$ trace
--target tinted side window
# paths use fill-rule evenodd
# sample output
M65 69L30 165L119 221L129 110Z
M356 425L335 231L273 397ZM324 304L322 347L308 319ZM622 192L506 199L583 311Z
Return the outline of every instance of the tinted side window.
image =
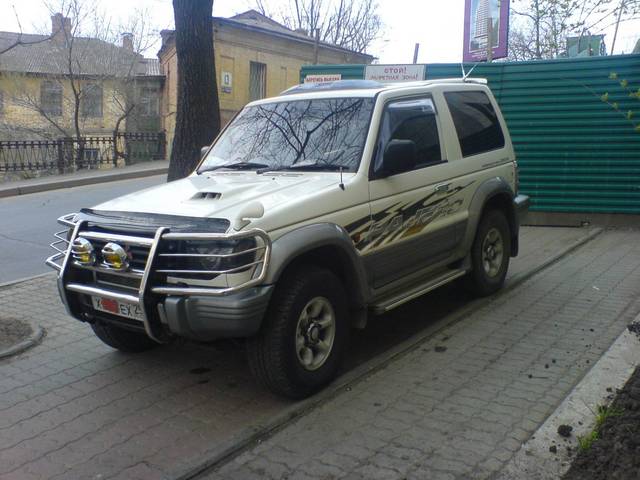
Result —
M442 159L436 119L435 110L431 99L412 100L392 102L387 107L382 121L374 169L378 171L382 164L382 159L386 145L392 140L412 140L416 145L418 160L416 168L421 168L431 164L440 163Z
M497 149L504 146L504 136L492 105L488 97L484 92L476 91L469 91L465 92L449 92L444 94L451 113L460 143L463 157L469 156Z

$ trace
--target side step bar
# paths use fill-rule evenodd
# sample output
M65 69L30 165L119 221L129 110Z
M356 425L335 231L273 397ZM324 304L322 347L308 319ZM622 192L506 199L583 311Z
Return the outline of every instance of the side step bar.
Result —
M394 292L372 304L370 308L376 314L382 314L391 310L429 292L458 278L466 274L466 270L459 269L448 270L436 278L431 278L425 282L419 284L412 288L398 292Z

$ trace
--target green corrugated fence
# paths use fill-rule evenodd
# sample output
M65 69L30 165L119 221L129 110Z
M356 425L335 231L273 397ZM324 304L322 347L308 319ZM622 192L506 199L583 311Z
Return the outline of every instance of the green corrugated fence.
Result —
M640 92L640 54L528 62L498 62L477 65L470 77L486 77L500 105L511 134L520 168L520 191L531 196L532 211L615 213L640 214L640 131L634 131L633 121L640 125L640 98L631 97L629 92ZM362 65L330 66L317 65L302 68L301 77L310 73L349 73L342 78L362 78L365 70ZM426 70L427 78L461 77L460 64L428 64ZM606 92L609 102L618 106L618 111L601 99ZM630 121L626 116L629 109L636 114ZM622 80L629 82L625 89L621 84ZM465 65L467 71L473 66Z

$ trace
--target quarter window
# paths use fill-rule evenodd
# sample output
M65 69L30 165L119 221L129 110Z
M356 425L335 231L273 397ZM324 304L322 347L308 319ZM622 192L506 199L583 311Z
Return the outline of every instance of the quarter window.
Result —
M415 143L418 157L416 168L421 168L442 162L441 151L434 105L430 98L425 98L392 102L387 105L381 125L376 152L376 158L374 164L374 172L381 169L383 156L386 145L392 140L411 140Z
M50 81L44 81L41 85L41 108L44 114L54 116L62 116L62 100L63 94L62 85L58 83Z
M444 94L451 113L459 140L463 158L504 147L505 142L502 130L495 111L487 95L480 91L466 91L464 92L448 92Z

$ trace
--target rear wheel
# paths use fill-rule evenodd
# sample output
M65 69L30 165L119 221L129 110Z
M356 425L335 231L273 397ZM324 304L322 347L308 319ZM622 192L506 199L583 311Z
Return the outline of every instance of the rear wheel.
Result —
M467 285L474 294L481 296L485 296L495 293L503 286L509 263L511 251L511 241L509 224L504 214L498 210L490 210L484 214L479 224L471 251L472 270L467 279Z
M142 352L153 348L160 345L145 334L124 329L112 325L101 323L95 323L90 326L98 338L107 345L123 352L132 353Z
M292 398L301 398L314 393L333 379L340 364L348 339L347 302L343 287L339 279L330 271L311 265L305 265L281 279L274 294L261 333L248 340L247 351L250 368L257 379L275 393Z

